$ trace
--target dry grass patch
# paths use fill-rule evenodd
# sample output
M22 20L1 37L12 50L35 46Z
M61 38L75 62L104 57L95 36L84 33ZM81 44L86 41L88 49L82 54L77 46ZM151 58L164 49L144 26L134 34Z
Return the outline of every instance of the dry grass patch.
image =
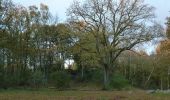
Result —
M46 90L39 90L35 91L29 90L8 90L6 91L0 91L0 100L170 100L170 95L164 95L148 94L144 91L139 90L127 91L64 91Z

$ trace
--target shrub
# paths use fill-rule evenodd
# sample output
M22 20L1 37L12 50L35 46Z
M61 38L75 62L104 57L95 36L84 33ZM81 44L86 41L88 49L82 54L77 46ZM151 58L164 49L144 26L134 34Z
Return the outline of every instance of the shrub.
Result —
M12 74L8 73L4 73L2 77L2 83L1 83L4 89L6 89L12 87L17 87L19 84L20 80L19 79L19 75L17 75L13 73Z
M32 76L31 83L33 83L33 86L37 88L41 85L43 84L43 78L44 80L43 73L40 71L36 71L34 72L33 72Z
M84 76L83 81L81 78L81 72L79 75L78 80L79 80L86 82L100 83L102 82L103 78L103 71L99 69L89 69L91 68L87 69L84 71Z
M0 88L6 88L4 82L4 76L2 72L0 72Z
M90 77L92 82L97 83L102 83L103 81L103 71L99 69L94 70L90 71L93 73L91 73L92 75Z
M125 79L125 77L120 74L114 74L114 76L113 74L111 78L110 76L110 88L118 89L122 89L127 88L130 86L128 81L129 80Z
M70 83L70 81L71 79L69 74L63 71L59 71L51 73L50 78L50 83L58 89L65 89L69 87Z
M18 85L22 87L23 86L28 86L29 85L29 81L32 77L32 73L31 72L28 68L22 71L15 72L16 78L17 83L18 81Z

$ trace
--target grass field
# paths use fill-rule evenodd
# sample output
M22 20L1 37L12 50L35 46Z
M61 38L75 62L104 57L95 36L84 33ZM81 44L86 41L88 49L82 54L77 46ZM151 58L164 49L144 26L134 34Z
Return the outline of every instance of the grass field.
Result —
M170 94L148 94L144 91L140 90L126 91L65 91L47 90L13 90L9 89L11 90L0 90L0 100L170 100Z

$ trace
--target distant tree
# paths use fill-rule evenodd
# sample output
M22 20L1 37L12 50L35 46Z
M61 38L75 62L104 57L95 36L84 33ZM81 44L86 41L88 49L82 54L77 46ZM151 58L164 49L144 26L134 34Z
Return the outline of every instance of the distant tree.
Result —
M166 35L165 39L161 41L156 50L157 52L157 57L159 58L158 62L159 66L158 68L159 74L160 84L161 82L160 86L162 90L164 86L163 83L166 83L167 85L166 89L167 87L169 90L170 86L170 75L169 77L170 73L170 61L169 63L170 55L170 19L168 16L166 26L167 26L166 29Z
M169 40L170 38L170 17L167 17L167 21L166 26L167 24L166 35Z
M82 71L81 72L81 77L83 80L84 76L84 69L94 68L99 66L99 60L97 55L96 52L94 41L95 41L92 35L93 34L88 33L82 34L81 33L77 35L78 40L79 39L74 46L70 49L72 50L73 58L74 59L78 66L78 70Z

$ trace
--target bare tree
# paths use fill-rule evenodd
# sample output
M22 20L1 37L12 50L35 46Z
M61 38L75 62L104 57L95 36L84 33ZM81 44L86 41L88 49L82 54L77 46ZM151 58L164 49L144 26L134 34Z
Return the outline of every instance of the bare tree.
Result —
M96 51L100 58L100 61L104 69L104 88L107 88L108 83L109 69L115 66L115 62L117 58L123 51L132 49L135 45L144 42L152 40L156 37L158 37L162 32L162 26L157 23L155 23L153 19L155 18L153 11L154 11L154 8L145 4L143 0L85 0L85 2L81 3L77 1L72 4L68 10L68 16L70 16L71 23L72 22L85 22L85 24L83 32L88 32L92 33L96 41Z

